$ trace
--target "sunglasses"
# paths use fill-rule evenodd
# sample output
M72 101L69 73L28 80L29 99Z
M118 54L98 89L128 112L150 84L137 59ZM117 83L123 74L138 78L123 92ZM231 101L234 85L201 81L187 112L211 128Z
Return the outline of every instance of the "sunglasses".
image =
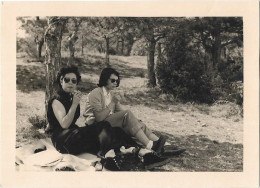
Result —
M117 79L110 79L112 84L113 83L115 83L113 82L119 83L119 80Z
M71 79L71 81L74 85L75 83L76 85L77 81L76 79L64 78L64 82L67 83L69 83Z

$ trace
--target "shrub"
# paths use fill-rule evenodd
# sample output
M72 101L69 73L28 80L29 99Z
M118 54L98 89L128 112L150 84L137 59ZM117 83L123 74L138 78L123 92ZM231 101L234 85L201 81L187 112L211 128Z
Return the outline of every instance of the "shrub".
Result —
M147 51L146 43L145 39L141 39L137 41L133 44L132 49L130 55L135 56L145 56Z
M38 58L37 52L36 45L33 39L32 38L28 38L22 39L24 38L17 40L17 52L24 52L31 58Z
M29 121L33 126L34 127L37 129L40 129L45 128L47 123L46 122L45 118L38 115L34 115L36 116L29 117L28 121L29 119Z
M176 37L168 38L165 42L164 54L158 56L156 69L157 75L158 83L163 92L173 94L175 97L185 101L193 101L210 103L214 100L211 94L212 85L210 75L208 75L204 68L203 58L200 51L196 48L190 46L189 40L187 38L184 34L180 34Z

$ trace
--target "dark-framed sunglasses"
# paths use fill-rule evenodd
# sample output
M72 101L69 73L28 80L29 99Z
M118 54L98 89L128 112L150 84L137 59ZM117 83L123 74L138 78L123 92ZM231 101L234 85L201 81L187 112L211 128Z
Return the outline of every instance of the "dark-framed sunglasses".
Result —
M113 82L119 83L119 79L110 79L112 84L113 83L115 83Z
M64 81L65 83L69 83L70 81L74 84L77 84L77 80L75 79L73 79L67 78L65 76Z

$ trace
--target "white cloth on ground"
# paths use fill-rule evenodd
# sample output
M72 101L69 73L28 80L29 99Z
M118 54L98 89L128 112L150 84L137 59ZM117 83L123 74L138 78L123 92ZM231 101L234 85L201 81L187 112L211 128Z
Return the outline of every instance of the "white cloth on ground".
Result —
M51 140L48 138L46 139L42 139L32 144L23 146L17 149L16 150L16 168L20 171L53 171L67 167L71 168L76 171L96 171L92 164L100 160L97 156L87 153L83 153L77 156L68 154L62 154L58 152L52 144ZM38 149L44 150L37 153L34 151Z

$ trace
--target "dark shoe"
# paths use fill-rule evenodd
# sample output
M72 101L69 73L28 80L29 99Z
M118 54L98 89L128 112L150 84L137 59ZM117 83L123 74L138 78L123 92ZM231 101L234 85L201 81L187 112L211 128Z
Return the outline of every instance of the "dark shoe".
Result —
M152 153L148 153L143 156L143 163L145 167L145 169L147 169L148 170L153 168L162 166L168 163L171 160L168 158L162 157L157 154L158 153L150 152Z
M164 145L163 149L164 151L171 150L177 150L181 148L175 145Z
M171 149L173 150L169 149L164 149L164 150L161 154L161 155L166 157L177 156L181 154L187 150L185 149L180 148L178 149Z
M74 171L76 170L70 167L64 166L66 167L63 167L59 169L60 168L55 169L55 171Z
M112 157L108 157L104 159L103 158L102 164L103 162L103 166L108 170L113 171L120 171L122 170L120 161L116 159L118 158L115 157L111 158Z
M153 145L151 149L157 153L158 153L158 154L162 152L162 149L166 141L166 138L164 136L160 136L158 140L153 142Z

